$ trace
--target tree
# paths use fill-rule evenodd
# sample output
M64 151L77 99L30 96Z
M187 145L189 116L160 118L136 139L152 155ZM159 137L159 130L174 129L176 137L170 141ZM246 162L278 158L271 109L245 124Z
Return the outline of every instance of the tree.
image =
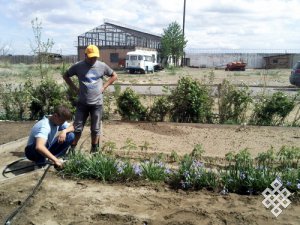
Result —
M11 44L5 43L0 40L0 55L4 56L8 54L11 48Z
M165 58L171 57L173 61L176 66L178 65L178 60L182 57L184 53L183 49L184 49L187 43L183 34L183 32L180 26L177 22L172 22L168 27L167 29L164 29L164 33L161 40L161 46L162 44L161 53L162 57Z
M40 74L43 79L45 74L46 76L48 72L48 67L49 59L48 54L51 50L54 44L53 40L48 38L46 42L42 41L42 22L37 18L35 18L35 19L31 21L34 37L34 44L31 43L31 48L33 52L37 57L39 68Z

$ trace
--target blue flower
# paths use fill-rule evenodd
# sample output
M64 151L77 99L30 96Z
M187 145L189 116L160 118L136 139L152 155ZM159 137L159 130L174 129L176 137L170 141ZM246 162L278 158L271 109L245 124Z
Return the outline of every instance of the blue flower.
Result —
M204 163L201 162L197 160L194 160L191 166L191 167L195 168L204 167Z
M165 171L165 173L169 175L170 174L172 174L172 170L171 170L168 168L166 168Z
M124 172L124 168L126 167L125 163L121 161L117 161L115 164L115 166L117 170L118 174L122 174Z
M241 172L240 175L240 179L242 179L242 180L246 178L246 174L243 172Z
M189 178L190 176L189 171L185 171L183 174L185 178Z
M142 174L142 170L140 166L141 165L135 164L134 163L133 167L135 174L139 175L140 177Z
M157 166L161 168L165 167L164 166L164 163L160 161L161 162L157 163Z
M187 189L190 185L190 183L188 182L181 181L180 184L181 182L181 186L183 189Z
M123 167L122 167L118 165L117 168L117 170L118 174L122 174L124 171Z

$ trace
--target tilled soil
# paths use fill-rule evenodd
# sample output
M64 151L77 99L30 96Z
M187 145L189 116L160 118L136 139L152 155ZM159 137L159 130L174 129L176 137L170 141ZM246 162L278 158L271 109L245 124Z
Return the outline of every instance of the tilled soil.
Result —
M295 225L300 223L300 202L292 202L277 218L262 204L263 196L249 196L233 194L225 195L207 190L193 191L172 190L167 184L146 182L109 184L91 180L71 180L59 176L55 170L51 168L37 193L32 197L27 205L16 217L12 224L27 225L86 224L139 224L143 225L148 224L170 224L174 225L193 224L221 225L226 224L262 224L266 225L281 224L288 224ZM121 149L126 144L126 140L131 139L138 149L123 154L128 154L132 157L143 155L139 146L144 145L145 141L149 143L148 154L170 153L174 150L180 155L191 152L195 144L202 144L205 151L204 156L217 157L222 158L229 151L236 151L246 148L255 156L259 152L266 151L272 146L276 152L284 145L291 146L300 146L300 128L274 127L232 126L195 124L147 123L128 123L117 121L113 122L104 122L102 144L108 141L116 143L119 155L123 153ZM42 176L44 169L10 178L0 178L0 220L2 221L15 209L21 204ZM27 136L33 122L0 122L1 133L0 138L0 150L1 154L0 161L1 168L22 156ZM90 145L89 127L86 127L78 147L82 151L89 151Z

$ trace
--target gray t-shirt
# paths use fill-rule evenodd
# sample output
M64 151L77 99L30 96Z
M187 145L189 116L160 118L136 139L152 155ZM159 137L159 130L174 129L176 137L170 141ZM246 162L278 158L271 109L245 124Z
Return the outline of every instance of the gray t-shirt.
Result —
M73 65L68 69L67 73L68 77L72 77L74 75L78 76L80 90L79 97L79 102L83 104L96 105L103 105L103 94L99 91L103 86L103 79L104 75L112 77L113 70L109 66L104 63L100 61L96 61L94 65L89 64L83 60Z

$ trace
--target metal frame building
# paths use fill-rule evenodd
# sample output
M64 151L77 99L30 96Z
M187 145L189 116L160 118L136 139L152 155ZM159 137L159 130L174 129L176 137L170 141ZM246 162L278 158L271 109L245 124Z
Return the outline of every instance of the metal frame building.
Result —
M78 56L78 60L82 60L85 56L84 53L85 49L88 45L93 44L98 46L100 50L100 60L104 62L114 69L119 69L125 66L126 53L138 49L159 50L161 46L161 36L156 34L152 34L143 30L125 25L117 22L107 21L103 21L105 23L85 33L78 36L77 52Z

